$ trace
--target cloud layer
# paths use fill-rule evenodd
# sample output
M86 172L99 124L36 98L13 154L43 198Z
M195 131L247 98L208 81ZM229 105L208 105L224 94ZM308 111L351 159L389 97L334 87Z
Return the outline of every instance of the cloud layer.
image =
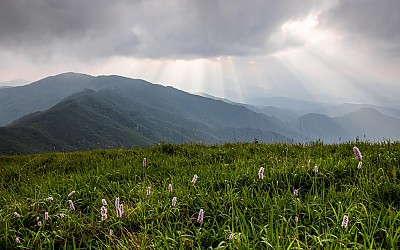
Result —
M365 82L378 82L390 89L399 77L400 66L400 33L398 27L400 20L400 0L375 1L371 0L312 0L306 1L284 0L235 0L231 1L213 0L83 0L5 0L0 2L0 58L1 74L15 75L14 78L26 77L17 73L22 71L28 75L36 71L46 75L51 70L67 71L79 69L85 65L84 72L103 74L95 69L111 69L126 68L127 61L140 68L152 67L162 60L168 66L171 61L183 59L197 65L194 60L215 59L219 57L233 57L236 61L227 58L228 68L236 67L236 82L258 82L254 89L272 89L272 85L295 89L311 89L339 83L343 86L352 81L360 86ZM270 58L281 54L279 63ZM332 74L331 82L321 72ZM151 60L151 64L140 64L140 60ZM232 75L220 77L232 82ZM119 64L117 58L125 58ZM213 80L210 76L202 79ZM310 82L317 86L305 85ZM126 71L137 73L134 69Z
M32 1L18 0L9 0L1 2L0 15L0 33L5 35L0 36L0 48L33 57L43 57L47 58L63 56L80 58L79 59L117 55L121 55L156 58L163 57L174 58L197 57L205 57L225 55L245 55L263 53L275 50L277 45L268 42L271 34L286 20L299 18L307 14L315 5L317 1L309 1L302 3L295 1L261 1L257 0L241 1L230 1L200 0L190 1L186 0L166 1L159 0L137 1L123 1L87 0L83 1L45 0Z
M226 55L253 55L273 52L291 43L279 44L271 40L271 36L286 22L305 18L312 11L319 12L319 18L325 27L339 30L351 41L356 40L397 55L400 45L400 35L398 31L400 2L396 0L379 1L369 0L339 1L335 2L282 0L278 1L249 0L245 1L197 0L192 1L186 0L165 1L161 0L137 0L133 1L121 0L114 1L100 0L71 1L57 0L39 0L35 1L17 0L7 0L1 2L0 15L0 49L22 54L35 58L69 57L81 59L112 56L116 55L157 58L212 57ZM324 11L320 9L329 2L330 8Z

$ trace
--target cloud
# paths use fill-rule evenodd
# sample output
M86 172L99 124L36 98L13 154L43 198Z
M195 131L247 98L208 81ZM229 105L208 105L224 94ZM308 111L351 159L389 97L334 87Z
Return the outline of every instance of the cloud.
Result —
M339 30L346 40L345 43L351 44L355 47L366 49L370 53L375 51L386 57L400 57L400 34L399 29L400 17L399 13L400 7L400 1L396 0L374 1L376 0L354 0L350 1L342 0L338 0L338 3L324 13L321 20L325 26Z
M123 1L104 1L106 0L86 1L40 0L34 1L14 0L12 1L2 1L0 8L0 45L3 50L13 51L17 53L28 55L32 58L42 58L47 59L60 56L70 56L79 58L103 56L126 53L127 48L133 48L140 43L136 34L130 30L128 25L124 25L130 21L126 15L119 15L127 3ZM134 8L135 3L129 5Z
M310 93L323 92L336 98L334 93L327 86L359 85L366 90L380 90L393 96L397 94L400 64L400 32L398 32L400 1L396 0L377 1L373 0L311 0L307 1L287 0L136 0L1 0L0 8L0 74L5 80L15 78L39 79L48 75L68 71L75 71L93 74L119 74L178 85L183 89L191 83L204 87L203 91L212 89L212 84L234 83L238 90L250 95L263 94L261 89L274 94L312 97Z
M157 0L135 1L119 0L115 1L101 0L70 1L58 0L39 0L33 1L13 0L11 1L2 1L0 9L0 49L26 55L31 58L44 60L61 58L91 59L113 56L127 56L157 58L177 58L210 57L225 55L247 55L263 53L276 50L278 46L268 40L271 34L287 20L305 17L317 1L302 2L285 0L277 1L251 0L243 1L239 0L227 2L218 0L179 0L171 1Z
M394 0L378 1L372 0L332 1L254 0L236 0L227 2L220 0L118 0L114 1L104 0L67 1L61 0L7 0L0 3L0 50L22 54L36 60L62 59L83 60L119 56L178 59L187 58L212 57L229 55L242 56L272 53L287 46L302 46L302 41L287 37L282 41L275 39L285 23L294 24L299 20L304 20L312 12L318 12L328 4L330 7L318 14L320 27L339 30L347 38L346 42L358 47L361 42L367 48L372 48L382 52L398 54L400 46L400 33L398 32L400 1Z

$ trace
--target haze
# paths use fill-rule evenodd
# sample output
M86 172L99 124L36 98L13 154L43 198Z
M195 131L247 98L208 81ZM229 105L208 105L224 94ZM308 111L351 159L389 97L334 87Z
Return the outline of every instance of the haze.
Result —
M38 80L47 76L71 71L97 75L120 75L172 86L190 92L202 92L239 101L268 96L283 96L305 100L320 101L365 103L395 106L399 103L400 55L400 35L398 26L400 22L400 1L394 0L376 1L372 0L332 1L242 0L227 1L209 0L175 0L170 1L158 0L128 1L90 0L80 1L46 0L27 1L23 0L1 0L0 8L0 83L16 79Z

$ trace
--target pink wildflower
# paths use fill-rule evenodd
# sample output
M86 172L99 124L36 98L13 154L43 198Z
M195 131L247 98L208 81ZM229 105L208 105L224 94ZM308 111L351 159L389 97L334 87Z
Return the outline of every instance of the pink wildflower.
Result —
M293 193L294 197L296 197L297 199L299 192L299 190L297 189L295 189Z
M115 201L115 205L116 209L117 218L121 218L122 217L124 212L123 208L123 204L120 204L120 200L118 196Z
M357 160L360 161L362 161L362 155L359 149L355 146L353 147L353 151Z
M195 174L191 182L192 185L194 186L198 178L199 177Z
M20 244L21 243L21 239L18 237L17 236L15 240L17 244Z
M263 180L264 176L264 168L262 167L261 166L258 172L258 175L259 179Z
M76 210L75 209L75 208L74 204L72 200L68 200L70 209L72 211Z
M171 194L173 190L172 185L173 184L169 184L168 186L168 190Z
M177 198L175 197L173 197L171 202L172 206L176 206Z
M44 217L47 222L49 220L49 216L48 212L45 212Z
M148 187L146 193L148 195L152 194L151 193L151 187Z
M13 213L15 217L19 218L20 216L20 214L16 212Z
M197 223L202 223L204 218L204 210L202 209L200 209L197 220Z
M52 201L55 199L51 196L50 195L47 199L47 200Z
M106 200L104 199L102 199L102 202L103 206L106 206L107 204Z
M147 165L147 159L145 157L143 160L143 167L146 167Z
M118 209L120 204L120 200L119 197L116 197L115 201L115 205L116 209Z
M107 210L105 206L103 206L102 205L101 210L102 221L105 221L107 218Z
M342 227L343 229L347 227L348 225L349 219L347 215L344 215L342 222Z
M117 213L117 218L122 218L124 211L123 204L119 204L119 206L116 211Z

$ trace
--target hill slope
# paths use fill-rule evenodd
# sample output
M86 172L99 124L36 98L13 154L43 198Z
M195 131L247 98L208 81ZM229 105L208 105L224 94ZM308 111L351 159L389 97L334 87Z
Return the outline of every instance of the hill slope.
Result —
M289 123L290 127L303 135L306 140L314 140L321 139L325 142L332 143L343 141L353 141L357 138L364 140L381 141L385 139L398 140L400 139L400 119L395 118L381 113L373 108L362 108L339 117L329 117L325 115L312 113L299 117L298 121Z
M87 85L92 87L98 91L87 89L66 98L48 110L30 114L17 120L7 127L0 128L0 152L7 154L55 151L87 150L98 148L115 148L119 147L146 146L160 142L186 143L191 142L218 143L230 141L251 141L255 138L263 142L290 140L283 135L297 135L288 129L284 128L279 121L264 115L258 114L243 107L189 94L170 87L165 87L148 83L144 81L114 76L92 78ZM24 131L20 136L17 131Z
M400 120L383 114L372 108L361 108L361 109L339 117L335 117L334 120L339 123L341 127L354 137L353 140L357 135L357 137L369 140L381 140L390 138L393 140L400 140Z
M42 111L48 109L63 99L70 95L81 91L85 88L87 88L89 81L94 77L86 75L73 73L67 73L59 75L48 77L39 81L27 85L10 88L6 88L0 89L0 126L6 125L21 117L36 111Z
M296 122L289 123L293 129L298 129L298 131L304 135L307 141L320 139L326 142L330 143L339 142L343 139L347 139L351 137L346 130L342 128L340 124L332 118L321 114L309 113L311 114L304 115L298 118Z

